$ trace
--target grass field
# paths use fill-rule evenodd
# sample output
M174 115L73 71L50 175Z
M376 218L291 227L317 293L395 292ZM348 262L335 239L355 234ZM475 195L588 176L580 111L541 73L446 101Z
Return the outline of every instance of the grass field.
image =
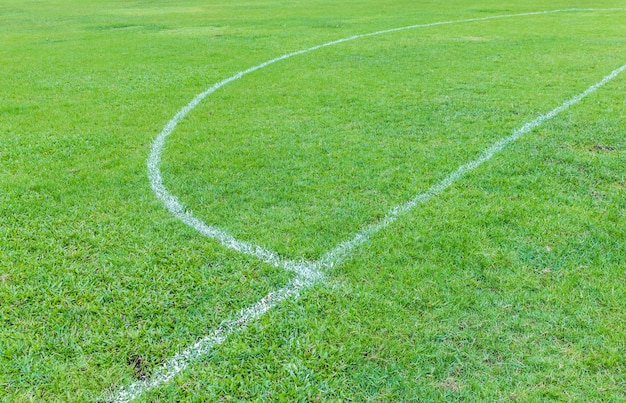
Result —
M160 166L164 185L200 220L250 244L260 246L290 261L315 261L415 195L424 192L516 130L575 97L626 63L626 4L622 1L407 1L241 1L3 0L0 4L0 396L1 402L114 401L129 384L152 379L164 363L273 291L287 285L296 275L203 236L173 216L152 190L145 165L154 140L174 116L197 95L218 82L276 57L340 39L397 27L571 8L595 8L430 26L365 37L294 56L248 74L209 95L179 123L166 142ZM287 298L197 359L170 381L144 392L135 401L438 401L442 400L533 401L626 401L626 75L625 71L594 92L536 128L426 202L375 233L296 297Z

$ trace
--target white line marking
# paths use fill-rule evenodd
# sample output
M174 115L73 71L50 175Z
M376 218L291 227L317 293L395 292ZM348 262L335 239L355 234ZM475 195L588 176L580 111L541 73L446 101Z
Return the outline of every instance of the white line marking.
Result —
M300 273L300 270L306 271L307 266L311 270L311 264L306 264L292 260L282 258L275 252L253 244L237 239L222 229L206 224L192 215L176 197L167 190L164 186L160 169L160 162L166 140L176 127L202 100L222 87L247 75L277 62L327 47L362 38L412 29L454 24L476 22L508 18L580 11L622 11L626 9L613 9L572 8L566 9L510 14L412 25L408 26L383 30L365 34L355 35L280 56L240 72L215 84L198 95L172 118L153 142L150 155L147 162L149 180L153 190L157 196L174 216L207 237L215 239L223 245L244 254L253 256L266 263L305 275L309 275L312 273Z
M215 345L219 345L227 339L230 334L246 328L248 324L262 316L270 309L290 297L297 297L301 290L308 288L312 283L303 283L297 277L286 286L276 291L272 292L250 307L240 310L234 319L224 321L208 335L165 362L149 379L136 382L121 390L113 400L115 402L128 402L138 397L143 393L168 382L178 374L187 368L190 364L208 353Z
M403 204L397 206L390 211L379 221L367 226L356 234L353 238L342 243L328 253L320 260L322 267L331 266L342 261L358 246L369 240L374 234L388 226L419 204L424 203L449 187L467 173L478 167L501 151L509 144L515 141L538 126L572 106L610 81L626 69L626 64L612 72L600 81L546 114L540 116L517 129L509 136L498 141L487 149L476 159L461 166L425 192L416 195L411 199Z
M387 227L418 205L426 202L441 193L465 175L493 157L507 146L543 123L574 105L613 79L626 69L626 64L614 70L600 81L552 110L517 129L509 136L497 141L474 160L461 166L425 192L418 194L408 201L394 208L379 221L367 226L356 234L353 238L342 243L315 262L299 262L283 259L274 252L236 239L221 229L209 226L186 211L178 199L167 191L162 182L159 164L165 141L180 121L207 96L223 86L247 74L284 59L336 44L360 38L415 28L495 19L573 11L626 11L626 9L565 9L559 10L497 16L415 25L353 36L282 56L248 69L218 83L199 95L180 111L175 116L162 131L153 144L148 163L148 173L153 190L164 203L172 214L204 235L217 240L225 246L245 254L252 255L269 264L295 272L297 276L285 286L269 294L253 305L238 312L233 319L224 321L208 335L165 362L149 379L135 382L122 388L110 399L114 402L129 402L143 394L168 382L192 363L208 353L213 347L222 343L232 334L245 328L250 323L260 317L273 307L290 297L296 297L325 277L322 269L332 267L342 262L355 248L369 240L374 234Z

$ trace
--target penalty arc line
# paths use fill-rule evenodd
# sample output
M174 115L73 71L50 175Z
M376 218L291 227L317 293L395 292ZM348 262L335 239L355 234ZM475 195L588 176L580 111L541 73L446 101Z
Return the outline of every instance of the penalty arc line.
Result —
M324 277L322 269L331 267L342 262L355 248L369 240L374 234L387 227L418 205L426 202L446 189L465 175L493 157L507 146L538 126L572 106L610 81L626 69L626 64L616 69L597 83L545 114L540 116L516 130L511 135L500 140L487 149L476 159L461 166L425 192L418 194L411 199L388 212L383 219L364 228L351 239L342 243L315 262L300 262L283 259L276 254L261 247L238 240L222 230L205 224L186 211L181 202L167 191L162 182L159 166L160 158L166 138L170 135L178 123L207 96L221 87L249 73L281 60L300 54L355 39L414 28L494 19L572 11L601 10L599 9L568 9L499 16L416 25L354 36L279 57L239 73L215 85L196 97L171 120L154 142L148 162L148 170L151 184L155 193L166 205L172 214L204 235L216 239L225 246L243 253L258 257L261 261L295 272L297 276L281 289L270 293L252 306L242 309L231 319L222 322L211 333L165 362L149 379L135 382L122 388L110 399L114 402L129 402L146 392L167 383L192 363L208 353L213 347L222 343L232 334L245 328L248 324L262 316L273 307L290 297L298 297L301 292L311 287ZM623 11L625 9L604 9Z
M237 239L227 232L214 226L208 225L188 211L175 195L171 194L164 185L160 169L161 158L166 140L172 133L180 122L208 96L228 84L256 71L283 60L331 46L363 38L413 29L455 24L477 22L510 18L571 12L592 11L626 11L626 9L570 8L564 9L530 12L437 22L418 24L355 35L290 53L285 54L242 71L215 84L196 96L171 119L153 142L147 164L149 181L156 196L161 200L172 215L200 233L219 242L224 246L241 253L255 257L261 261L276 267L281 267L304 277L318 277L322 275L316 263L286 259L275 252L265 248Z

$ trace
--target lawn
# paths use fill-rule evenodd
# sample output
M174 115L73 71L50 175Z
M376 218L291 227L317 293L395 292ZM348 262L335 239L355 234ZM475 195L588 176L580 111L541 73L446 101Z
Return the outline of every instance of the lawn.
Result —
M202 235L175 217L153 191L146 164L156 137L185 105L214 84L276 57L345 38L398 27L456 21L363 37L288 57L242 76L210 94L183 118L165 141L160 166L163 184L195 218L247 244L264 248L291 262L315 262L404 203L445 180L456 168L475 160L494 143L572 99L626 63L626 9L621 1L411 1L167 1L5 0L0 5L0 357L0 402L115 401L128 385L151 381L169 360L272 292L289 286L296 274ZM340 262L322 267L324 276L228 335L169 381L141 393L135 401L509 401L625 401L626 387L626 71L533 129L490 159L352 248ZM555 13L517 15L551 10Z

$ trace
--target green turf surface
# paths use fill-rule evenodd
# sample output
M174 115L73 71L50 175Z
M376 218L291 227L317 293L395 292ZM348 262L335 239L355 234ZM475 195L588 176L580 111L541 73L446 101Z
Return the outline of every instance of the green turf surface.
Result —
M163 362L210 332L217 324L286 283L291 275L209 241L171 216L150 190L145 165L152 141L179 109L209 86L240 71L286 53L357 34L406 25L571 7L625 7L621 1L512 1L388 2L322 1L178 1L3 1L0 5L0 357L0 400L5 401L94 401L154 371ZM622 75L567 111L536 129L450 188L379 233L298 300L288 301L228 340L171 382L141 397L139 401L269 401L546 400L626 400L626 176L626 76ZM416 29L356 40L285 60L248 75L211 95L181 123L166 144L162 167L166 186L197 216L242 239L295 259L316 259L394 206L423 191L502 137L588 88L626 61L626 11L581 11Z

